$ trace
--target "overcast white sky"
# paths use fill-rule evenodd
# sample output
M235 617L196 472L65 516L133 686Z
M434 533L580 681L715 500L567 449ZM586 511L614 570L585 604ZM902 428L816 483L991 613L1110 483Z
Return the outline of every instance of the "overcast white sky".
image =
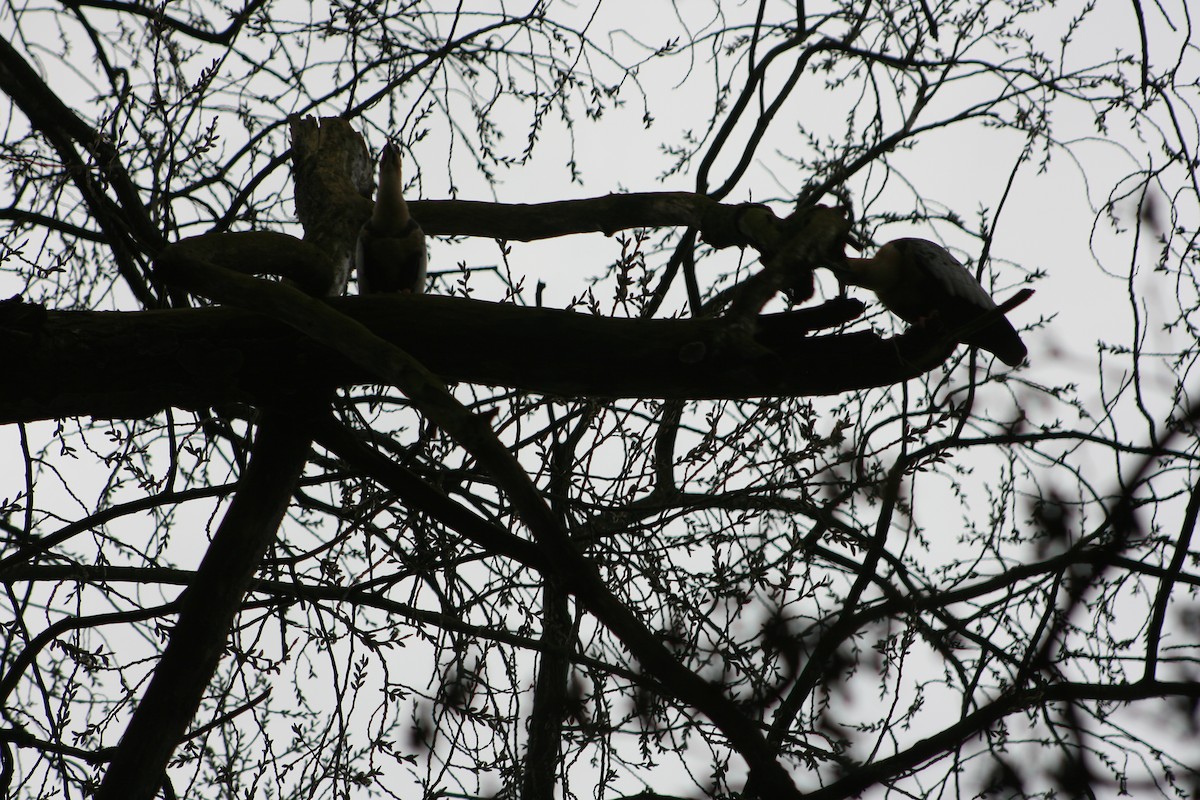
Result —
M1034 162L1022 166L997 228L991 256L1005 297L1033 270L1046 271L1032 300L1012 313L1014 324L1054 315L1053 324L1026 337L1032 364L1021 375L1039 384L1079 381L1084 402L1096 410L1103 404L1096 378L1095 340L1126 342L1129 336L1128 269L1132 263L1140 272L1136 284L1151 320L1146 327L1149 349L1177 350L1158 323L1174 285L1151 274L1156 252L1150 245L1135 253L1131 234L1113 234L1096 215L1114 184L1147 159L1158 159L1160 145L1114 123L1107 139L1097 135L1093 118L1083 108L1065 103L1055 110L1058 139L1072 143L1072 153L1056 149L1045 172ZM609 111L601 124L578 123L572 131L581 180L573 183L565 166L569 151L564 128L551 119L531 162L504 174L494 189L459 168L454 178L459 198L535 202L627 191L694 190L694 172L658 180L667 162L660 149L704 128L713 102L714 78L700 51L694 60L684 56L649 63L639 73L656 122L647 130L642 123L643 109L632 92L624 108ZM1013 133L976 126L958 126L926 135L913 150L894 155L912 185L892 182L874 202L876 208L902 213L915 206L914 194L972 220L984 208L993 216L1024 142ZM815 83L797 92L759 151L754 165L727 201L769 201L780 215L788 211L788 196L802 185L805 175L786 161L800 150L788 117L813 126L823 120L831 137L844 126L845 98L821 92ZM710 3L641 3L630 19L631 3L578 6L579 25L588 24L591 37L614 46L617 56L631 62L645 55L633 39L655 47L686 29L695 33L715 23ZM596 234L534 244L514 243L508 262L515 275L526 277L529 293L538 279L547 283L546 305L563 307L620 254L617 241ZM1110 57L1114 47L1128 52L1136 43L1129 4L1106 3L1076 38L1066 57L1078 63ZM450 192L446 161L462 164L435 123L431 135L411 148L423 198L443 198ZM495 242L431 243L431 270L499 263ZM880 242L906 235L943 240L966 256L978 256L977 245L948 229L898 223L879 232ZM0 472L0 497L13 497L23 486L17 429L0 428L0 443L10 455ZM1162 418L1176 372L1169 363L1147 363L1142 385L1151 390L1145 401ZM1178 53L1186 44L1186 30L1172 31L1148 6L1152 53ZM523 149L528 115L523 110L499 108L494 117L515 153ZM1074 4L1061 4L1057 11L1048 11L1037 34L1051 52ZM700 265L701 281L735 265L741 255L731 251ZM1195 197L1173 197L1175 212L1196 228ZM1185 51L1181 82L1195 81L1200 63L1193 45ZM1129 370L1129 360L1113 359L1104 367L1115 386ZM1035 423L1061 418L1063 407L1030 407ZM978 89L968 83L947 93L950 108ZM1182 130L1193 153L1197 148L1195 119L1185 117ZM854 182L856 201L880 188L872 179ZM22 289L9 274L0 272L0 288L6 296ZM753 15L754 3L724 5L726 15ZM1078 465L1102 481L1110 463ZM714 171L711 186L721 184L730 161L723 157ZM32 440L40 441L53 425L30 426ZM1183 19L1185 5L1168 3L1171 19ZM4 35L12 31L13 17L0 11ZM230 125L223 129L233 150L239 132ZM672 309L683 308L682 290L674 293ZM64 517L85 512L64 502ZM313 15L326 14L325 3L311 5ZM731 158L742 151L736 142L727 148ZM100 473L79 480L104 480Z

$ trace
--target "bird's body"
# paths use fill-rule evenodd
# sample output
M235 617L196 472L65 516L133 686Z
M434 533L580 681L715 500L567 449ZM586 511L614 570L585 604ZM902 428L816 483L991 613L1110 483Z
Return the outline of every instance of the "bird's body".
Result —
M847 258L845 267L834 267L834 272L845 282L873 290L886 308L910 324L919 325L935 322L949 332L968 325L982 315L995 308L996 304L970 272L944 248L927 240L907 238L890 242L878 250L874 257L867 259ZM1016 366L1026 358L1027 350L1016 331L1004 316L999 316L982 328L965 334L960 341L993 353L1007 365Z
M390 143L383 150L380 160L379 183L373 214L360 232L356 250L356 266L360 294L395 293L423 293L426 279L427 255L423 231L410 214L402 193L401 157L398 149Z

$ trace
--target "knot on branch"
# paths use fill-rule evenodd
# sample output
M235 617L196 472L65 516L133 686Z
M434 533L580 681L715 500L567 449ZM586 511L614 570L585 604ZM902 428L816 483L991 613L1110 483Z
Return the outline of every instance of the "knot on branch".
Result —
M783 219L777 219L770 210L761 206L750 209L739 218L739 226L760 253L764 269L743 283L732 302L729 317L748 319L760 313L763 307L775 294L783 291L794 304L809 299L813 294L813 272L815 268L843 259L851 225L844 208L817 205L802 209Z
M25 338L36 337L45 325L47 312L43 305L34 303L27 303L18 294L5 300L0 300L0 336L7 338Z

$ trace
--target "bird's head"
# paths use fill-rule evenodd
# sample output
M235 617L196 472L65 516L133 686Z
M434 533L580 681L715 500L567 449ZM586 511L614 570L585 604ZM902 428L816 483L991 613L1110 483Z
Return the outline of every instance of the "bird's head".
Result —
M381 183L385 180L393 179L398 183L401 177L402 167L401 153L399 148L395 144L388 142L384 147L381 153L379 162Z
M830 261L824 265L836 276L840 284L844 286L848 284L876 290L892 285L898 279L903 255L895 242L889 242L877 250L873 257L867 258L852 257L848 256L838 261Z
M380 154L378 184L372 220L377 231L392 230L397 232L405 226L409 220L406 202L402 194L403 186L401 167L401 150L394 144L390 142L385 145Z

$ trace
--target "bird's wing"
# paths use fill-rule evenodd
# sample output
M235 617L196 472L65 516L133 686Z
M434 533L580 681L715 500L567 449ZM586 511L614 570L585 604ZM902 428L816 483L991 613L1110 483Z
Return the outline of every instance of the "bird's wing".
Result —
M910 263L918 265L949 295L985 310L993 308L997 305L988 293L962 263L941 246L923 239L905 239L900 240Z
M996 303L967 269L945 249L931 242L918 239L903 240L901 247L907 261L923 271L926 277L934 281L946 294L939 311L943 324L952 329L965 325L978 316L996 307ZM984 328L967 336L965 341L995 354L1008 365L1015 366L1021 363L1027 355L1026 347L1009 321L1003 317L999 317Z

